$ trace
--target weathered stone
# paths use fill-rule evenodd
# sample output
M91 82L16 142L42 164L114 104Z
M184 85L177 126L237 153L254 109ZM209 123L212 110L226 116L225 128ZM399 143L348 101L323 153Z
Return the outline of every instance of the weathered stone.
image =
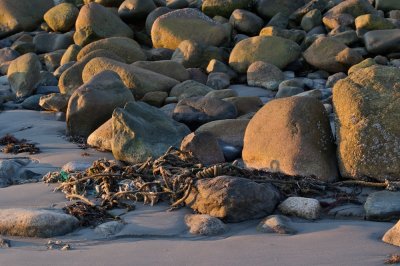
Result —
M202 4L202 12L210 17L221 16L227 18L229 18L232 13L235 9L245 9L250 7L252 1L250 0L204 0Z
M250 36L253 36L258 35L261 29L264 25L264 20L253 13L249 11L241 9L236 9L231 15L229 21L230 24L232 24L233 28L237 30L239 32L241 32Z
M294 29L282 29L277 27L271 26L267 26L269 27L264 27L260 32L259 36L274 36L284 38L292 41L297 43L301 43L305 38L306 36L306 32L302 30Z
M86 143L90 145L104 151L110 151L112 150L111 143L113 133L112 128L112 118L108 120L98 128L89 135Z
M119 108L115 109L112 119L112 125L113 137L111 142L113 155L116 159L132 163L137 163L145 161L149 157L157 158L164 154L170 146L178 147L182 140L190 131L186 126L171 119L162 111L143 102L130 102L123 109Z
M317 9L314 9L310 11L303 16L301 22L301 27L307 32L318 26L322 24L322 16L321 11Z
M359 30L381 30L392 29L396 28L395 25L388 20L378 15L365 14L365 15L358 16L355 20L356 29Z
M385 221L389 221L395 219L400 219L400 193L398 192L388 191L384 190L386 191L381 191L375 192L369 195L364 205L364 208L366 213L366 217L368 220Z
M278 206L279 211L287 215L289 215L307 219L312 220L318 219L320 214L321 208L319 201L315 199L310 198L298 197L289 197Z
M236 108L238 117L249 113L256 112L263 106L263 104L260 98L255 96L249 96L245 97L241 96L243 97L234 97L226 98L223 100L232 103Z
M249 167L271 171L281 172L289 175L314 176L319 179L330 182L336 180L337 176L337 167L335 155L335 148L331 131L328 117L323 106L318 100L308 97L290 97L274 100L269 102L259 111L254 116L247 127L244 139L243 158L245 164Z
M40 209L29 209L15 208L13 209L0 209L0 234L13 236L34 237L38 237L45 238L63 235L72 231L78 227L78 221L75 217L56 211Z
M360 70L361 69L367 68L374 65L378 65L377 64L373 58L368 58L362 61L357 64L356 64L349 68L348 72L348 76L349 75Z
M400 48L398 44L400 40L400 29L394 29L390 30L380 30L370 31L366 33L363 37L365 46L369 53L380 54L395 53L400 52Z
M41 64L37 55L32 53L27 54L23 55L12 61L8 69L8 73L7 74L11 89L15 92L17 97L25 97L30 95L33 93L40 81L40 76Z
M382 239L383 242L397 246L400 246L400 221L398 221L393 227L386 232Z
M177 62L170 60L162 60L158 61L138 61L132 64L135 66L139 67L158 73L169 77L182 82L188 80L190 77L189 73L185 68L185 67Z
M400 106L394 103L399 100L398 88L400 83L400 72L399 68L375 65L355 72L348 77L337 82L333 90L333 104L337 118L336 129L337 135L339 167L342 176L359 179L366 177L373 178L381 181L388 180L400 180L400 137L399 116L393 115L400 113Z
M264 233L269 233L288 234L295 234L298 232L290 226L291 221L288 217L281 215L270 215L264 219L259 223L257 227L257 231Z
M61 59L60 64L61 66L68 63L72 62L77 61L77 56L81 49L81 47L75 44L71 44L64 53Z
M177 80L168 77L136 66L122 63L111 59L98 57L93 59L86 64L82 73L82 77L84 82L88 81L95 75L105 70L110 70L116 72L120 76L126 87L128 87L135 96L139 98L143 97L147 93L153 91L164 91L169 92L172 87L179 83Z
M260 61L256 61L250 65L247 71L247 82L249 86L257 86L272 90L276 90L281 82L284 80L284 74L279 68L272 64L266 62Z
M273 64L279 68L283 68L298 58L300 54L300 47L295 42L279 37L271 37L259 36L246 39L241 41L235 46L230 55L229 62L230 66L239 73L245 73L251 64L257 61L264 61Z
M167 13L157 18L152 27L151 32L152 41L155 48L163 48L176 49L181 42L185 40L189 40L213 46L218 46L228 41L229 39L229 32L220 24L214 21L199 11L194 9L186 8ZM194 32L193 29L197 29Z
M284 98L294 96L304 92L304 89L300 87L286 86L279 86L278 92L277 93L275 97L278 98Z
M395 10L400 10L400 2L399 2L395 0L376 0L375 3L376 10L377 9L382 10L386 12L388 11Z
M230 77L228 74L219 72L213 72L208 75L208 77L206 85L210 87L215 90L221 90L226 88L229 87L230 83Z
M208 236L212 236L222 234L226 232L227 231L227 227L220 219L213 217L209 215L201 214L197 214L191 215L191 214L185 216L185 222L188 227L191 234Z
M140 20L145 19L148 14L155 9L156 9L156 6L153 1L143 0L126 0L119 6L118 13L118 14L123 20L128 21L136 21Z
M41 96L39 102L40 107L41 107L46 110L50 111L61 112L66 112L68 104L68 97L65 95L58 93L52 93L50 94Z
M207 94L212 91L213 91L213 89L207 86L193 80L188 80L178 84L172 88L170 92L170 96L175 97L177 97L179 101L180 100L187 98L199 96L203 96Z
M121 231L124 226L124 224L118 221L110 221L112 222L107 222L99 225L94 229L95 233L107 237L109 237L116 234Z
M67 114L67 129L69 134L75 136L88 136L96 129L110 118L115 108L124 106L126 102L134 101L133 95L131 93L125 86L117 74L110 71L104 71L95 76L88 82L76 90L71 96L68 103Z
M167 7L163 6L159 7L158 7L151 12L150 12L146 18L145 26L147 34L149 35L151 34L151 30L154 23L157 18L169 12L173 11L173 10Z
M141 100L141 101L145 102L150 105L157 107L161 107L164 103L166 98L168 97L168 93L167 92L159 91L152 91L154 92L149 92L145 94Z
M5 48L0 49L0 64L2 64L6 62L11 61L19 57L19 53L12 49L8 47L7 47Z
M239 95L236 92L230 89L224 89L220 90L215 90L208 92L205 96L205 97L209 97L221 99L232 97L236 97Z
M281 13L286 15L287 16L294 12L297 9L301 7L305 4L305 0L259 0L257 1L256 2L256 10L259 15L265 18L271 18L278 13Z
M202 179L198 180L185 202L192 209L202 214L207 214L211 216L219 218L226 222L239 222L251 219L261 218L272 213L278 203L280 195L276 188L269 184L259 184L245 178L225 176L220 176L212 179Z
M76 21L76 31L74 35L74 39L75 43L81 46L84 46L94 41L105 38L112 37L124 37L133 38L133 32L117 15L110 11L106 8L96 3L90 3L83 6L80 11L78 17Z
M74 25L79 13L79 9L75 5L68 3L64 3L57 5L49 10L44 14L44 20L53 31L60 32L66 32L72 29Z
M41 34L37 34L33 39L33 42L35 46L35 51L38 53L47 53L52 52L57 50L66 49L72 44L73 44L73 40L70 33L63 34L55 33L39 33Z

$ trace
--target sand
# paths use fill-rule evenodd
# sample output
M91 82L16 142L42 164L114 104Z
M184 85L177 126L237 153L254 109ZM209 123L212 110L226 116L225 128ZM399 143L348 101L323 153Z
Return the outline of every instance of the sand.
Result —
M237 224L228 224L229 231L223 235L215 237L202 237L189 235L183 221L184 215L191 212L188 208L173 212L167 212L168 206L162 204L152 207L137 203L137 210L123 216L126 224L121 231L111 238L96 234L92 228L80 229L68 235L56 238L70 244L73 249L68 251L48 250L45 245L49 239L10 237L12 248L0 249L0 265L27 265L32 266L61 265L235 265L382 265L389 254L400 252L399 248L383 243L380 239L393 223L325 219L313 222L296 220L293 225L299 234L291 236L258 233L255 228L260 219ZM10 132L19 138L24 138L37 143L43 152L29 157L34 161L27 166L30 170L40 173L57 170L67 162L77 160L91 161L101 158L112 158L111 154L99 152L91 149L84 151L64 139L65 122L56 121L54 114L42 112L15 110L0 113L0 136ZM54 186L40 183L13 186L0 189L0 208L21 207L48 208L62 208L66 204L62 194L52 192ZM81 156L82 152L87 152L91 156ZM1 154L0 158L13 156ZM29 156L25 153L17 156Z

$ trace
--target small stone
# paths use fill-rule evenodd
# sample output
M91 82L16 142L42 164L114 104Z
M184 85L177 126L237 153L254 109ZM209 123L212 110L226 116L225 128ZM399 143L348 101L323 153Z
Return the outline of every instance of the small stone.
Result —
M287 217L282 215L270 215L264 219L259 223L257 227L257 231L264 233L268 233L289 234L296 234L297 232L295 229L291 228L290 224L291 222L290 218Z
M247 71L247 82L249 86L259 86L268 89L272 90L276 90L281 82L284 80L284 74L279 68L272 64L266 62L260 61L252 63L249 67Z
M89 162L75 161L71 161L62 166L61 170L65 172L71 173L75 172L79 172L84 171L89 168L92 164Z
M382 239L383 242L397 246L400 246L400 219L393 227L386 232Z
M379 191L373 193L369 195L364 205L366 213L366 217L368 220L385 221L389 221L393 219L400 219L400 192L384 191Z
M310 220L314 220L319 218L321 207L319 201L315 199L310 198L298 197L289 197L278 206L278 209L284 214L298 217Z
M208 236L212 236L221 234L225 233L228 229L226 225L219 219L211 216L210 215L200 214L196 214L192 215L186 215L185 218L185 222L188 227L191 234Z
M98 225L95 229L95 233L107 237L109 237L116 234L121 231L124 226L125 225L120 222L116 221L110 221L112 222L108 222Z

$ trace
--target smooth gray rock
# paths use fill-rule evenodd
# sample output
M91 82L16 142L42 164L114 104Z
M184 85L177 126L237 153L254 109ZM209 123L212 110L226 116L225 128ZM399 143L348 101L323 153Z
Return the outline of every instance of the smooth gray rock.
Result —
M202 214L198 214L190 215L190 214L185 216L185 222L188 227L191 234L208 236L212 236L222 234L226 232L228 230L227 227L220 219L213 217L209 215Z
M264 219L259 223L257 227L257 231L264 233L268 233L289 234L296 234L297 232L296 230L291 227L291 222L290 218L287 217L282 215L270 215Z
M310 220L314 220L319 218L321 210L320 204L318 200L310 198L298 197L289 197L278 206L278 209L284 214L298 217L303 218Z
M378 191L380 192L375 192L369 195L364 205L367 220L371 220L384 221L389 221L393 219L400 219L400 192L384 191Z

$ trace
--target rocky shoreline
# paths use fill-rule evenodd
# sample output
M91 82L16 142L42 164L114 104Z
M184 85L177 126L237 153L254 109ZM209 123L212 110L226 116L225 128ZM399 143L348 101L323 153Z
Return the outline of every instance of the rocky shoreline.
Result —
M265 218L255 227L262 233L295 234L291 219L317 220L323 218L381 221L397 221L400 217L400 55L400 2L389 0L202 0L67 0L63 1L41 0L0 1L0 133L2 153L0 157L0 187L40 181L46 172L52 172L53 181L62 184L74 183L75 187L63 190L67 198L98 208L114 209L113 200L132 200L128 195L152 204L163 201L187 212L182 219L191 234L208 236L226 234L230 223ZM76 215L63 213L60 208L10 208L0 208L0 233L4 235L47 238L73 232L82 224ZM125 213L109 222L93 225L99 234L114 235L133 225L123 223ZM16 145L36 143L41 154L12 154L6 147L13 136ZM400 247L400 228L397 224L384 235L383 241ZM176 147L180 155L166 153L170 147ZM81 150L65 139L80 141ZM32 151L20 148L11 151ZM50 138L38 138L37 133Z

